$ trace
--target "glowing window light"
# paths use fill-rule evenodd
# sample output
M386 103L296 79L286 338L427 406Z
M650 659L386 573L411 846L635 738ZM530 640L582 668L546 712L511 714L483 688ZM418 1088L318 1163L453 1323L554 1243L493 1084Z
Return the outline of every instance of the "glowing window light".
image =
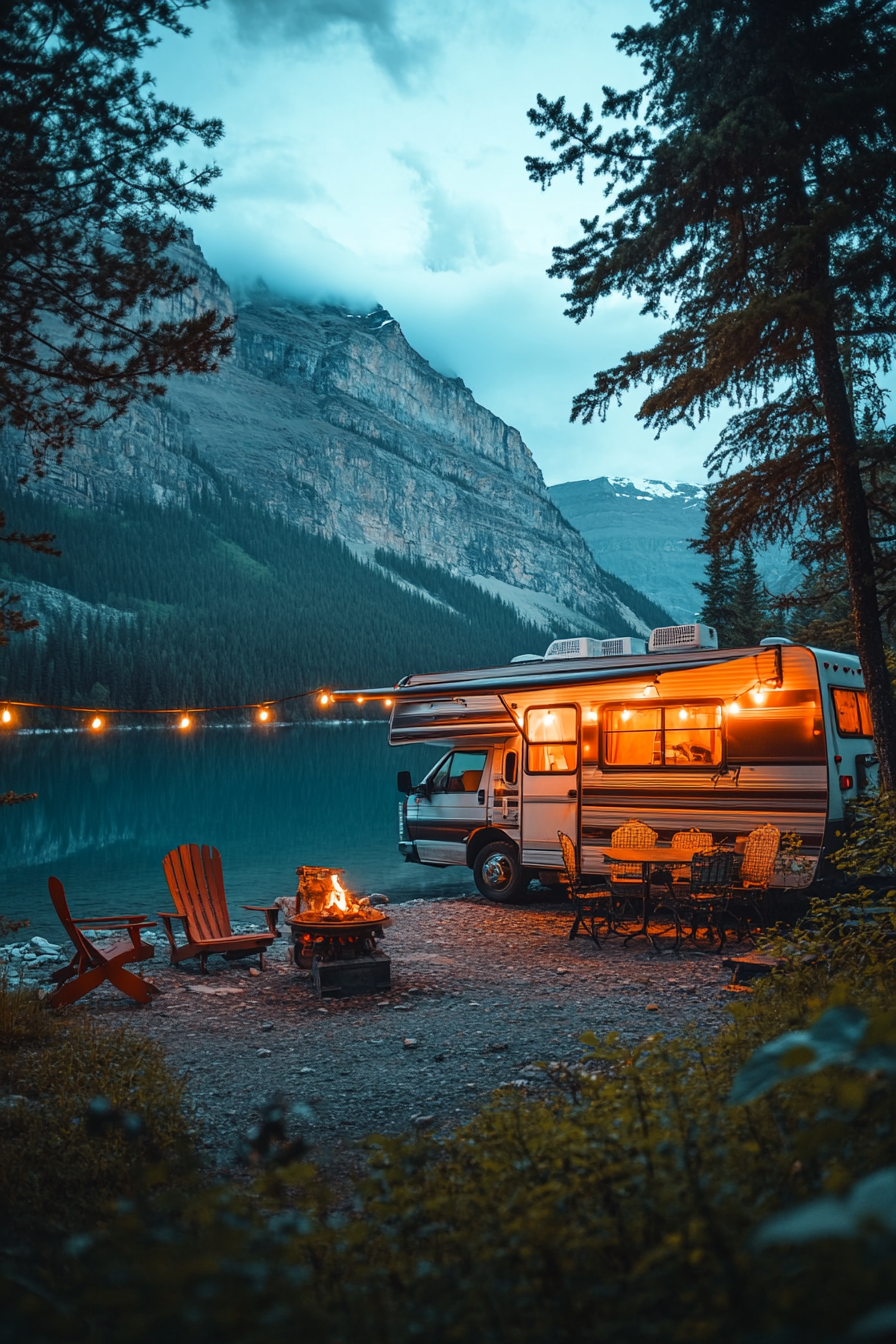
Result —
M0 716L0 718L4 724L9 724L12 719L12 715L9 709L5 708Z
M103 727L103 719L99 716L95 716L90 725L92 730L97 731L101 730Z
M626 708L622 712L621 717L624 722L627 722L631 717L633 712Z
M679 719L683 721L689 719L689 712L686 708L679 709Z
M189 729L191 725L191 720L188 715L184 714L179 721L179 729L184 730Z

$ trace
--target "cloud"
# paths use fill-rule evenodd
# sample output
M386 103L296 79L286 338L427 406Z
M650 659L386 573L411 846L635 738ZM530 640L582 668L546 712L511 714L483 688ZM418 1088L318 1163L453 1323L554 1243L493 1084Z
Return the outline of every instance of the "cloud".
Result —
M261 43L277 40L309 45L348 35L360 38L376 62L401 86L405 86L412 74L428 59L432 49L431 42L408 36L400 30L394 0L225 0L236 19L239 36L243 39Z
M435 272L458 271L470 264L493 264L507 259L512 250L511 241L497 211L477 202L463 199L444 189L428 166L423 156L414 150L393 151L393 158L412 172L426 213L427 229L422 249L422 260L426 269Z

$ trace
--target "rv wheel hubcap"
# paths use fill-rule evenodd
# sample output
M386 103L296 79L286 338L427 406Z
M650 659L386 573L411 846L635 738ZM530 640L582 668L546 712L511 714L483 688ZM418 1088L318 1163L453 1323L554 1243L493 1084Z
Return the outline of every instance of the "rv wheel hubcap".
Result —
M513 868L508 856L501 854L496 854L489 857L482 866L482 875L486 885L493 889L503 888L510 884L513 878Z

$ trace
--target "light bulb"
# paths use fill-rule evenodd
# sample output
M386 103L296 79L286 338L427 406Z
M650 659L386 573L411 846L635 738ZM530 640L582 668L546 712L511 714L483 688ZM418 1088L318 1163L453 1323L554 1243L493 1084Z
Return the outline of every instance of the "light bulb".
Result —
M739 714L740 710L740 707L737 701L735 699L728 708L730 714Z
M11 722L12 716L10 710L6 707L2 712L2 716L1 716L3 724L7 724Z
M596 722L598 717L596 710L591 709L586 712L586 719L591 722Z
M622 720L626 722L630 719L632 715L632 710L624 709L621 715Z
M393 703L392 699L388 698L386 698L384 702L385 706L387 707L391 707Z
M103 719L99 716L95 716L91 723L91 728L96 731L102 729L103 725Z
M357 697L356 698L356 703L360 705L364 703L364 697L360 696L359 696Z
M679 719L683 721L688 719L690 713L685 709L683 708L679 710Z
M764 703L766 698L765 690L757 689L751 692L754 703L760 704Z
M187 715L183 715L180 720L179 725L180 729L184 730L189 728L191 724L190 717Z
M324 707L330 703L330 697L327 693L320 694L319 701L320 705Z
M265 722L270 718L268 709L261 709L258 716L261 722Z

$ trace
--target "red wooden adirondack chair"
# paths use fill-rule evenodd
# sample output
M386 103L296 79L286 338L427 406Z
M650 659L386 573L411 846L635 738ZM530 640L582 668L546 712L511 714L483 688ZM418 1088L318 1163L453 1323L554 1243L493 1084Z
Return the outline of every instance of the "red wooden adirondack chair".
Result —
M268 928L267 933L233 934L228 913L220 854L216 848L191 844L178 846L163 858L163 867L177 913L159 912L169 942L172 966L198 955L203 973L209 954L219 953L232 960L258 952L262 971L264 967L264 953L278 935L277 922L280 912L277 906L244 905L243 909L265 912ZM187 943L177 944L172 929L172 919L179 919Z
M140 1003L147 1003L162 992L159 988L124 968L125 964L154 958L154 947L141 941L140 932L156 925L145 915L106 917L72 918L68 907L63 884L55 877L49 877L48 887L55 910L75 949L74 955L67 966L53 973L50 978L60 986L48 999L52 1007L61 1007L75 1002L107 980L123 993ZM108 947L97 947L80 929L81 924L87 928L103 928L126 932L128 936Z

